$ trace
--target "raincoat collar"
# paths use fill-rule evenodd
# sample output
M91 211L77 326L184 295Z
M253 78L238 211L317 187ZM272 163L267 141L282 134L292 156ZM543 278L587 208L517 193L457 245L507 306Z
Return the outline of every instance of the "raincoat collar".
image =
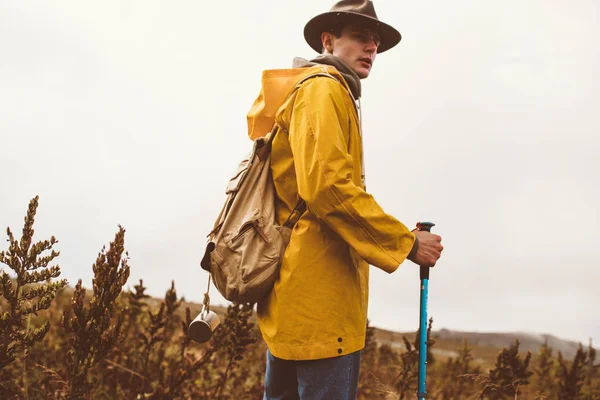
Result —
M309 61L299 57L294 58L293 64L293 68L299 68L310 67L319 64L329 65L335 67L343 77L348 85L355 99L361 98L361 82L359 76L343 61L338 57L331 55L319 55L319 56Z

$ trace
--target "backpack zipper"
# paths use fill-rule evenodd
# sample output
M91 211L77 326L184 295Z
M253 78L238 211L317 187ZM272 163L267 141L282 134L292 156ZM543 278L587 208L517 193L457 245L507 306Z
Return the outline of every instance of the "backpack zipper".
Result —
M264 241L269 244L269 240L266 234L261 228L259 225L259 221L256 219L247 222L243 225L241 229L231 240L232 243L236 242L239 239L253 227Z
M264 231L260 228L258 221L259 220L254 220L253 223L258 233L261 237L266 243L269 243L269 239L268 238Z

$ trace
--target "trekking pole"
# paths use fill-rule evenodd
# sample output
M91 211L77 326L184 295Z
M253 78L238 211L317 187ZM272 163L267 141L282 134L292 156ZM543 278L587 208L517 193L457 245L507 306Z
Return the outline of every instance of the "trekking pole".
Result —
M420 266L420 312L419 345L419 359L418 390L417 395L419 400L422 400L426 398L426 375L427 353L427 303L428 299L429 267ZM417 230L430 232L432 227L436 225L431 222L419 222L417 225Z

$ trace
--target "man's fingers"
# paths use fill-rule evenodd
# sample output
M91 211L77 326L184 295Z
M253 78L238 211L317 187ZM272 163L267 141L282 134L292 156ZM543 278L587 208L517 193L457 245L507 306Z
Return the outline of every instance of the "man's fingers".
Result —
M416 256L411 260L421 266L431 268L435 266L438 259L439 259L444 248L441 243L442 239L440 235L435 234L425 231L413 231L419 239L419 246Z

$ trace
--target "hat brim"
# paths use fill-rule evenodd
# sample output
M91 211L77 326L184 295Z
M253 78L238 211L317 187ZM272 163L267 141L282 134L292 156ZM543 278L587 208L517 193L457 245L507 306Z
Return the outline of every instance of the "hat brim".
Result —
M318 15L310 20L306 25L304 29L304 33L305 39L311 48L318 53L322 52L321 34L332 29L337 24L341 22L354 22L358 24L367 26L374 29L379 33L381 42L376 53L382 53L397 45L401 40L401 33L391 26L376 19L359 13L343 11L344 12L336 11L334 12L328 12Z

